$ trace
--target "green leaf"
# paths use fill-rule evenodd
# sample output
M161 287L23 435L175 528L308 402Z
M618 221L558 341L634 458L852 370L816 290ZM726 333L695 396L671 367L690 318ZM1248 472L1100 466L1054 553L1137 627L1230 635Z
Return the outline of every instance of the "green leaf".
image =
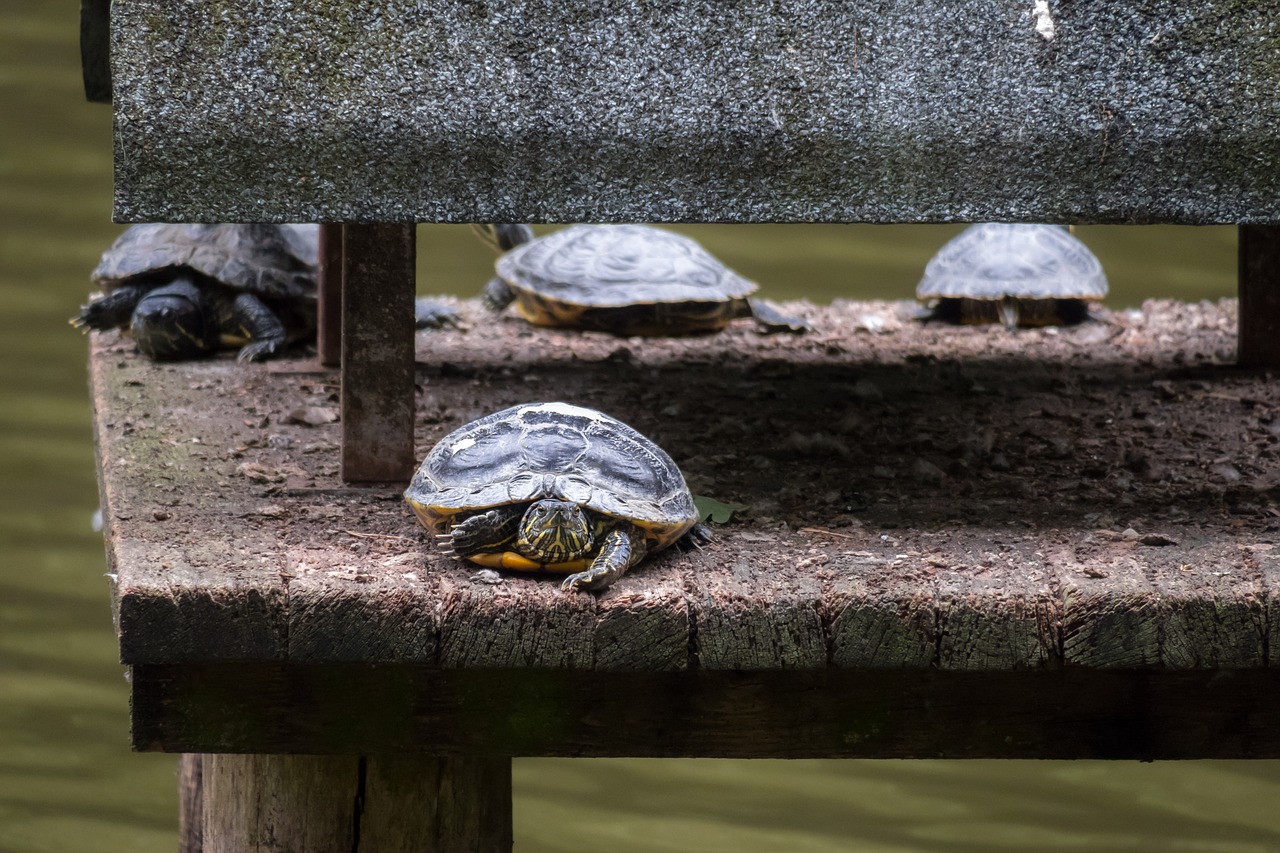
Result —
M748 509L748 505L721 502L715 499L703 496L694 496L694 503L699 513L699 520L703 522L710 521L716 524L724 524L729 522L734 513Z

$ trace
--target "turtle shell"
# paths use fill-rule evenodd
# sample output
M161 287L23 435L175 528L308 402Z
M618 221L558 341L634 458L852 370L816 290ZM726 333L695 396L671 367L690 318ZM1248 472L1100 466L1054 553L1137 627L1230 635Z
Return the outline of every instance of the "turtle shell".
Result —
M671 544L693 526L699 516L681 472L669 455L636 430L602 412L558 402L521 404L474 420L441 439L423 461L404 496L423 525L434 532L444 532L455 514L548 498L569 501L608 516L629 520L645 530L654 550Z
M695 241L680 234L643 225L573 225L513 248L496 261L497 275L514 289L529 291L545 299L584 308L617 307L651 303L722 302L743 298L756 291L757 285L723 265Z
M315 279L318 262L318 227L314 225L230 224L159 224L134 225L121 234L103 255L92 275L93 282L108 291L126 282L164 277L165 271L175 268L185 268L226 286L276 300L316 299Z
M1086 246L1062 227L1049 225L984 223L970 226L943 246L928 263L917 291L917 298L923 300L946 299L999 300L1007 298L1035 300L1048 299L1100 300L1107 295L1107 281L1100 262Z

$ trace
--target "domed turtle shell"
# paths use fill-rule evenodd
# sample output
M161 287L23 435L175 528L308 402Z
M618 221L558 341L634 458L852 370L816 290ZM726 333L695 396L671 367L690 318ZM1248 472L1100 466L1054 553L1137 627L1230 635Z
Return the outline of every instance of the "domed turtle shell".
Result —
M625 225L573 225L511 249L496 261L497 275L511 287L569 305L588 307L622 307L642 303L724 302L745 297L757 290L757 284L733 272L690 238L658 228L629 224Z
M423 461L404 496L424 526L436 533L448 529L448 520L457 514L547 498L570 501L602 514L631 521L644 530L654 550L672 544L695 524L699 516L681 472L670 456L646 437L620 421L598 411L559 402L521 404L475 420L441 439Z
M318 227L314 225L230 224L160 224L134 225L122 233L103 255L100 263L92 274L93 282L107 290L131 281L163 277L167 270L186 268L221 284L274 300L314 300L317 296L315 278L318 261Z
M928 263L917 291L919 300L947 299L1000 300L1007 298L1034 300L1051 299L1101 300L1107 294L1107 281L1100 262L1086 246L1062 227L1042 224L1009 224L985 223L970 226L943 246Z

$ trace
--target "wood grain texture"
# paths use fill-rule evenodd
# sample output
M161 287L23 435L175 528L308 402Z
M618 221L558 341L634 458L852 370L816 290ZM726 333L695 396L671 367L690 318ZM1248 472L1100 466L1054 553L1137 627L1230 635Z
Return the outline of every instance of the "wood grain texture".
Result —
M1266 666L1264 595L1258 563L1249 559L1250 551L1243 548L1224 550L1218 542L1211 540L1195 541L1189 530L1182 546L1192 550L1195 558L1167 571L1151 571L1152 581L1164 608L1160 638L1162 662L1170 668L1236 669ZM1148 564L1161 558L1156 555L1148 558Z
M304 850L310 853L351 853L359 782L358 757L344 756L216 755L203 757L204 853L291 853Z
M697 564L715 561L721 570L700 573L700 583L692 598L696 628L696 664L708 670L810 669L826 667L828 658L827 644L819 609L822 588L811 566L788 565L759 568L753 563L753 543L736 538L724 542L714 555L696 554Z
M1180 376L1177 366L1230 343L1229 310L1198 308L1198 325L1175 335L1192 307L1153 302L1140 323L1007 338L962 330L915 329L903 342L890 335L858 338L867 359L849 366L843 346L725 331L745 356L718 363L722 338L652 341L635 350L607 337L530 330L516 319L497 323L485 334L432 332L429 364L418 366L418 441L425 446L476 414L574 385L589 403L620 414L668 446L699 491L754 502L702 550L654 554L602 595L565 595L554 577L485 573L441 554L404 505L398 487L349 487L339 478L336 373L303 358L246 366L222 359L171 365L149 364L115 335L94 335L91 372L107 544L121 657L128 664L241 662L409 663L452 668L535 668L609 672L879 669L1193 668L1266 666L1277 643L1276 594L1265 505L1274 478L1259 461L1255 482L1231 487L1211 479L1215 460L1264 448L1280 394L1266 379L1241 372ZM1147 526L1129 538L1117 518L1138 513L1096 485L1132 474L1107 419L1138 408L1172 431L1181 419L1220 417L1225 400L1242 419L1239 440L1154 463L1172 469L1132 486ZM971 445L972 423L999 403L1016 414L1027 433L1003 436L998 447L1020 467L1012 471L911 466L915 453L943 455ZM1252 523L1208 511L1181 521L1161 521L1165 507L1221 493ZM1035 361L1039 342L1074 337L1094 358L1084 366ZM723 423L719 445L686 430L663 407L707 410ZM889 393L844 415L839 390L870 375ZM850 325L866 311L897 311L850 302L815 312L815 322ZM1128 339L1170 341L1147 362L1125 362ZM969 353L962 369L908 358L945 348ZM841 509L849 490L879 496L860 510Z
M505 757L470 758L413 756L377 756L366 759L358 842L353 851L373 853L505 853L513 847L511 760Z
M1086 537L1085 542L1064 560L1061 570L1072 578L1064 593L1063 622L1063 660L1070 665L1106 668L1133 668L1155 666L1161 664L1160 639L1160 620L1164 611L1154 588L1136 558L1129 552L1113 553L1119 549L1113 542L1097 543Z
M1027 669L1006 672L937 669L698 671L659 673L606 673L563 670L447 670L411 665L206 665L134 667L135 747L156 750L206 749L331 754L412 753L476 757L505 756L1028 758L1280 758L1280 730L1274 725L1280 682L1266 669L1214 670Z
M203 853L204 847L203 834L204 830L203 811L203 756L198 753L183 753L179 759L178 779L179 797L179 819L178 823L179 845L179 853Z

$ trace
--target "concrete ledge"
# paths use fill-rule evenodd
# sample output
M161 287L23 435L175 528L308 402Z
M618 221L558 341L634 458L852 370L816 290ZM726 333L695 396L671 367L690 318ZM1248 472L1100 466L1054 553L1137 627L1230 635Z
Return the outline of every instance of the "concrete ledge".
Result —
M250 2L237 7L172 0L116 0L111 15L116 126L116 218L122 221L833 221L918 222L952 220L1237 223L1280 222L1280 3L1090 0L1068 3L891 0L877 5L832 0L693 0L657 5L628 0L484 2L396 0L375 4Z

